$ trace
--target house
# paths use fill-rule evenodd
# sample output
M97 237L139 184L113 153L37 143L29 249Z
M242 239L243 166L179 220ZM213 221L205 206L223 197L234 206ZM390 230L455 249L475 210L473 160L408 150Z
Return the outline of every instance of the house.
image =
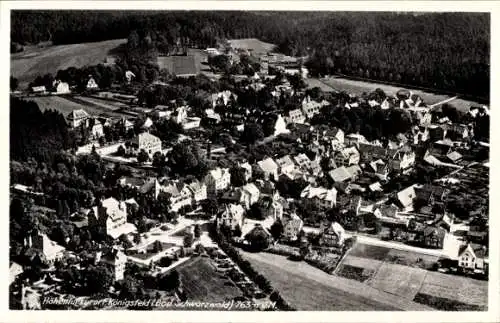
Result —
M464 124L459 124L453 123L455 124L448 125L446 135L446 137L457 138L455 139L461 140L467 138L471 135L468 126Z
M115 282L123 280L124 278L125 269L128 257L122 251L116 250L111 250L113 251L107 252L100 257L99 262L103 264L108 267L111 272Z
M334 183L340 183L352 180L351 174L350 173L345 166L342 166L328 172L329 176Z
M388 176L390 171L388 166L385 162L380 159L378 159L367 164L367 172L373 174L378 178L383 181L387 181L388 180Z
M414 151L411 150L407 145L396 151L390 158L390 163L391 169L398 172L401 171L405 171L411 168L415 164L415 160L416 156ZM388 150L390 152L392 151Z
M238 227L241 229L243 226L243 219L245 211L241 205L237 204L227 204L222 212L217 219L217 226L226 226L234 230Z
M293 158L295 162L299 169L306 170L306 171L310 169L311 165L311 161L307 155L303 153L302 153L293 157Z
M334 155L334 160L336 165L340 167L340 166L344 166L347 167L353 165L358 164L360 160L360 155L358 151L355 147L348 147L341 150Z
M39 232L35 230L35 231L30 234L25 239L25 247L30 248L35 251L49 264L53 264L57 260L62 259L65 249L64 247L49 239L47 235Z
M258 202L258 205L262 214L266 218L270 218L274 220L281 219L284 211L283 200L278 194L272 196L264 195L261 196Z
M104 129L102 123L96 118L92 118L89 123L90 129L90 133L93 138L96 139L100 138L104 136Z
M450 162L451 161L452 163L456 163L460 161L461 161L463 156L458 152L456 151L450 151L446 156Z
M432 205L436 203L444 202L447 191L444 187L436 185L428 184L424 184L422 185L414 187L415 197L420 200L426 205Z
M283 238L288 241L297 241L299 237L299 235L303 227L303 221L296 213L292 213L292 214L284 216L282 221L283 223Z
M55 84L56 94L67 94L71 93L70 88L68 83L59 81L56 81Z
M99 88L95 80L92 76L89 76L89 79L87 83L86 88L88 90L97 90Z
M238 189L240 192L240 203L241 203L248 209L254 204L258 202L260 195L260 191L255 184L251 183L245 185Z
M82 109L76 109L78 110L74 110L67 115L66 120L70 128L76 128L82 125L87 128L89 121L90 117L87 112Z
M279 167L276 163L272 158L267 158L263 160L258 162L257 163L256 168L256 172L263 174L266 179L272 179L276 180L278 177L278 171Z
M412 210L413 208L413 201L416 197L415 187L418 186L415 184L408 187L397 193L397 202L402 209L407 210Z
M157 137L147 132L143 132L138 135L131 140L127 142L125 146L127 154L138 155L140 151L144 150L151 158L156 152L162 152L162 144L161 140Z
M356 133L352 133L345 136L344 141L345 145L348 146L357 146L361 143L368 143L368 142L364 136L360 134Z
M127 222L127 206L125 202L116 200L113 197L100 201L99 205L92 208L88 215L89 227L95 231L105 234L114 239L116 239L123 234L129 234L137 231L135 225Z
M272 235L267 229L260 224L255 224L250 230L245 233L244 234L244 239L251 245L255 244L255 245L260 247L261 243L261 241L257 241L251 238L254 237L265 237L267 244L271 244L273 240Z
M337 197L337 192L336 188L328 189L321 187L314 187L310 184L302 191L300 197L302 198L311 200L318 206L326 208L331 208L336 205Z
M247 182L252 178L252 166L246 161L242 163L238 163L238 168L242 169L244 173L244 177Z
M468 244L459 249L458 263L459 267L467 271L472 271L476 273L487 273L488 269L489 262L488 257L488 248L483 245L472 243L468 243Z
M15 262L12 262L9 268L9 285L10 285L18 278L16 277L23 273L23 267Z
M371 161L379 159L386 160L391 156L391 157L395 155L396 151L396 150L389 149L369 144L360 143L359 146L360 160L363 162L371 162Z
M428 226L424 228L423 234L424 244L427 248L431 248L442 249L443 247L444 239L446 232L443 228L430 226Z
M287 124L293 123L297 123L301 124L305 123L306 119L306 118L300 109L294 109L289 111L285 117L285 120Z
M307 97L303 99L301 109L303 113L306 117L307 119L311 119L314 115L319 114L322 107L330 105L330 103L324 100L321 102L317 102L313 100L312 101L308 95Z
M322 224L320 231L320 235L319 244L324 247L341 247L344 243L346 236L345 231L340 224L336 222L334 222L327 224Z
M209 97L209 101L212 106L213 109L217 106L227 106L231 101L232 100L236 101L237 99L237 95L228 90L222 92L211 94Z
M230 180L231 176L228 168L219 168L212 170L206 175L204 180L207 188L207 196L212 198L216 196L219 192L228 188L230 184Z
M170 207L172 211L177 212L183 207L192 205L193 197L193 193L189 186L179 181L169 181L164 185L160 186L160 191L166 194L170 203Z
M134 129L134 124L130 121L125 118L123 118L118 122L118 126L122 128L125 133L129 132L129 131Z
M188 185L188 189L191 191L194 203L199 203L207 199L207 188L206 184L199 181L195 180Z
M156 180L155 178L149 179L147 180L143 178L137 177L129 177L123 176L117 180L118 185L122 186L123 187L132 187L138 189L139 189L144 185L151 180Z
M36 94L46 94L47 92L47 91L45 86L36 86L31 88L31 91Z
M277 159L276 160L276 164L278 165L279 169L279 173L280 175L284 173L290 173L295 169L295 165L289 155L286 155L282 157Z
M345 135L343 131L339 128L335 127L333 128L329 128L325 130L322 134L323 139L324 139L328 140L332 142L332 146L336 146L343 145L345 141Z

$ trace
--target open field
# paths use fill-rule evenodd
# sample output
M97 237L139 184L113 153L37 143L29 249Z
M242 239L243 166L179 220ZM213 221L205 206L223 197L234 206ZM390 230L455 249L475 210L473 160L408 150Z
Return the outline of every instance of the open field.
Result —
M400 265L384 263L370 281L370 286L383 291L403 297L407 299L412 300L421 287L427 272L426 270Z
M309 88L319 87L323 92L337 92L337 90L326 84L319 79L317 78L308 78L304 80Z
M272 52L276 46L273 44L264 42L259 40L260 39L252 38L248 38L246 39L233 39L229 40L229 42L233 48L237 49L235 48L250 50L256 53L260 54L264 54L268 52Z
M221 302L225 300L232 299L237 296L241 296L243 295L241 291L231 280L221 278L221 274L216 271L215 267L211 264L211 260L203 257L197 257L189 260L176 268L181 277L182 287L189 301Z
M115 49L126 42L126 39L113 40L91 43L52 46L44 48L31 47L22 52L11 55L11 75L18 78L20 88L25 87L39 75L44 75L48 73L55 75L58 70L65 69L72 66L78 68L88 65L92 65L104 63L111 50Z
M80 109L84 109L88 113L95 116L102 115L106 115L112 117L122 117L129 114L124 114L105 108L93 106L89 104L82 104L78 99L74 99L58 96L45 96L41 97L30 97L25 99L36 102L39 106L41 111L51 109L61 112L65 117L74 110Z
M188 74L197 74L201 72L209 73L210 71L209 67L206 64L208 55L202 50L189 48L187 56L162 56L158 57L157 61L160 69L167 69L168 71L177 75Z
M477 280L467 277L445 274L438 272L428 272L426 277L419 292L443 298L453 299L459 302L481 306L487 306L488 292L488 281Z
M378 88L382 89L386 94L391 95L405 87L400 87L377 83L354 80L338 77L331 77L320 80L329 85L334 89L338 91L345 91L359 95L364 92L368 93ZM452 97L451 95L437 94L427 92L419 90L412 90L414 94L418 95L429 105L440 102ZM476 102L460 99L456 99L449 102L452 105L456 107L459 111L467 112L471 105L479 106L480 104Z
M262 273L290 304L300 310L357 310L430 310L431 308L385 292L377 290L359 282L328 274L303 262L290 261L285 257L267 253L250 253L242 252L243 256L251 263L258 272Z
M437 260L437 256L427 255L377 246L366 245L358 242L349 252L340 264L336 275L356 281L363 282L365 286L396 295L407 300L412 300L442 310L480 310L487 306L488 294L488 281L477 280L469 277L451 275L428 270Z

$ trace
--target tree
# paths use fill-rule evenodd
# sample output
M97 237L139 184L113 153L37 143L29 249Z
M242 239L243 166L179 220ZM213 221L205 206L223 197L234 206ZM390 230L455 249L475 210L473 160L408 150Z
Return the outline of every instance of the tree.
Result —
M230 169L231 179L231 184L236 187L240 187L246 184L247 182L245 176L245 169L244 169L240 167L233 167Z
M260 251L266 249L269 245L269 237L268 235L261 226L257 226L245 236L245 238L249 243L253 250Z
M186 232L184 236L183 243L184 247L191 247L193 243L194 239L193 234L190 232Z
M18 79L12 76L10 76L10 90L12 91L16 91L18 89L18 85L19 85Z
M121 145L117 148L117 150L116 154L119 156L124 156L126 152L124 147L125 146Z
M149 156L145 150L143 149L142 148L137 157L137 161L140 163L144 163L148 161L149 160Z
M261 125L256 123L248 123L250 124L245 124L244 130L241 136L241 140L246 143L251 144L253 144L258 141L264 138L264 133Z
M113 282L113 278L110 272L106 266L102 265L96 265L98 266L91 267L86 270L84 274L84 277L86 289L91 294L97 294L106 293Z
M270 231L272 235L275 240L279 240L284 231L284 227L280 219L277 219L272 225L270 228Z
M233 236L237 237L241 237L242 233L242 232L241 228L239 224L238 223L233 231Z

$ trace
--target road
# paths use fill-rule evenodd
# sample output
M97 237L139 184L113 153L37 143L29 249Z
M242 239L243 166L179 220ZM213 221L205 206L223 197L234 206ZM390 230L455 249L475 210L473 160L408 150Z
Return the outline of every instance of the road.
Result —
M390 241L385 241L375 238L362 235L357 235L357 242L372 245L401 250L406 251L429 255L436 256L440 257L443 256L443 251L440 249L430 249L411 246L401 243Z

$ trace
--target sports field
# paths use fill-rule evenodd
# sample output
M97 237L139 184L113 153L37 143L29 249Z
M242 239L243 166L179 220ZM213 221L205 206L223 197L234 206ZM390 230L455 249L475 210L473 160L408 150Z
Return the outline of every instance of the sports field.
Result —
M272 52L276 46L273 44L264 42L259 40L260 39L252 38L247 38L245 39L233 39L229 40L229 42L233 48L238 49L243 49L250 50L255 53L258 54L265 54L269 52Z
M27 48L24 52L11 54L11 74L19 80L19 87L24 88L39 75L43 76L48 73L55 75L58 70L65 69L71 67L80 68L87 65L96 65L100 63L104 63L106 58L110 52L126 42L126 39L118 39L99 42L65 45L60 45L43 48L38 48L34 46Z

